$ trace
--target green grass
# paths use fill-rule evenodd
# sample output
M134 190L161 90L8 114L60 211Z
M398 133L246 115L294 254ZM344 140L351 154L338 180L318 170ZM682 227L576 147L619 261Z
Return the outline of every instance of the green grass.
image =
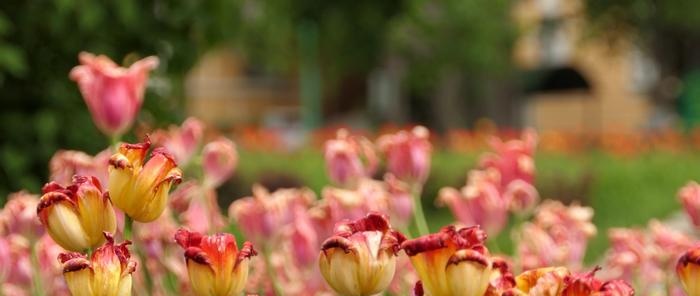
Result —
M586 261L591 262L600 257L607 247L607 229L612 227L645 226L648 220L654 217L662 219L681 208L676 197L677 190L689 180L700 180L700 156L691 152L674 153L668 152L658 152L628 157L615 156L600 151L584 154L565 154L539 153L535 161L538 169L537 186L543 198L559 199L568 202L576 200L595 209L594 222L598 228L598 234L591 242ZM267 174L285 174L297 178L317 193L328 183L321 153L314 150L304 150L288 154L268 152L241 151L241 158L233 189L227 189L229 199L249 194L251 184ZM434 231L453 220L449 210L442 208L436 208L433 202L439 189L444 186L462 187L464 183L467 171L475 166L477 155L441 151L434 154L432 171L424 191L424 204L430 228ZM491 245L507 252L513 251L507 229L500 237L492 239Z

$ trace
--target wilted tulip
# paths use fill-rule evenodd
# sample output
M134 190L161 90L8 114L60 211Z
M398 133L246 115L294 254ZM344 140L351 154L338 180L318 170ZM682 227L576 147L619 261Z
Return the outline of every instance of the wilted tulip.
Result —
M103 194L101 186L96 177L74 176L72 185L67 187L51 182L44 186L43 190L44 194L41 198L37 208L37 214L41 222L46 228L50 236L62 247L71 251L81 251L101 245L104 241L103 232L114 232L116 228L116 217L110 200L107 194Z
M455 296L482 296L487 291L493 271L493 265L487 249L482 245L487 235L477 226L457 229L453 226L449 226L442 229L437 233L405 241L401 246L410 258L422 283L422 287L426 295Z
M391 228L388 220L385 216L375 213L370 213L365 217L353 222L347 221L337 225L334 236L330 237L322 244L319 262L321 272L327 283L339 294L349 296L365 296L374 295L385 290L393 279L396 267L397 254L404 239L403 235Z
M537 142L537 134L532 130L525 130L522 135L522 139L503 142L497 138L493 138L490 144L495 151L484 155L480 161L482 168L486 168L495 169L499 172L501 185L499 187L505 189L513 180L521 180L530 184L534 183L535 166L533 158Z
M344 129L337 130L337 138L326 141L324 148L324 154L328 175L331 180L337 184L349 187L354 186L359 179L370 177L376 167L377 159L373 148L368 140L362 137L354 137L349 135L348 131Z
M250 242L246 242L239 251L235 238L232 234L222 233L205 237L201 233L190 232L184 229L179 229L175 235L175 240L184 250L191 286L194 293L200 296L231 296L240 294L245 286L247 280L250 257L257 254Z
M700 186L697 182L691 181L681 189L678 193L678 197L682 203L686 213L690 218L694 226L700 227Z
M235 144L230 140L222 137L205 145L202 152L204 176L204 185L211 187L217 187L226 181L233 173L238 162L238 156Z
M676 265L676 272L688 296L700 296L700 247L694 247L681 256Z
M154 149L149 160L145 161L146 155L151 143L147 141L139 144L123 144L119 147L119 151L109 159L109 170L110 174L108 187L110 196L115 205L133 219L140 222L149 222L158 218L165 208L169 191L172 185L181 181L182 173L171 156L161 148Z
M82 52L79 56L81 65L74 67L69 74L70 78L78 83L82 95L96 125L103 133L113 136L122 134L130 127L142 104L145 89L150 71L156 68L159 61L157 57L151 56L136 62L128 68L120 67L107 57L102 55L96 56L90 53Z
M84 255L79 253L64 253L59 255L59 260L63 265L63 275L70 291L73 296L92 296L96 295L105 296L126 296L131 295L132 283L132 278L131 274L136 270L136 262L130 260L130 253L127 247L130 243L129 241L115 245L112 236L106 232L105 235L107 241L104 245L96 249L89 259Z
M406 182L423 184L426 180L430 172L431 156L432 147L429 141L429 133L428 129L422 126L417 126L411 132L405 131L401 131L395 134L385 135L378 139L378 147L383 151L387 158L387 170L398 178Z
M559 296L566 287L565 279L570 276L570 272L565 267L547 267L537 269L529 270L519 275L515 278L516 282L516 290L525 294L523 295L554 296ZM513 293L513 295L520 295L517 293Z

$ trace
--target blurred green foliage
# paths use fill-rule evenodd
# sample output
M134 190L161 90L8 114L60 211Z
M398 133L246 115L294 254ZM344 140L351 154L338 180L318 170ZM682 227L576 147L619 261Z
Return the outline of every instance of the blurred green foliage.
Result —
M576 154L538 153L536 157L537 173L537 186L543 198L561 200L566 203L577 202L595 208L594 223L598 228L598 232L589 245L586 261L592 263L601 258L608 245L607 230L612 227L645 227L651 218L663 219L682 209L676 197L677 191L690 180L700 180L700 171L687 163L700 163L700 155L692 151L678 153L658 151L634 156L618 156L603 152L594 152L586 154ZM221 196L223 206L227 205L234 198L250 194L250 186L269 172L284 173L298 178L318 194L328 184L322 154L313 150L300 151L291 154L249 151L240 151L242 160L234 179L237 189L234 196ZM433 232L455 220L448 209L436 207L434 202L440 188L447 186L459 188L465 184L467 171L475 167L477 155L436 150L432 158L433 166L423 194L423 202L430 227ZM493 238L491 244L506 252L513 252L509 230L505 229L499 237Z

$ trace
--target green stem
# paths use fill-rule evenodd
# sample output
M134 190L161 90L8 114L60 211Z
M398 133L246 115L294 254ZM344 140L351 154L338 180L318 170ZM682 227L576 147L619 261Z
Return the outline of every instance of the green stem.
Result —
M421 236L429 234L429 231L423 210L421 195L422 190L421 185L414 185L413 188L412 193L414 205L414 222L418 230L419 236Z
M121 135L114 135L110 137L110 146L113 151L118 151L119 146L121 139Z
M125 214L125 220L123 233L124 237L124 240L131 240L132 236L133 221L129 216Z
M41 269L39 265L38 256L35 246L31 246L31 262L33 269L33 287L32 295L37 296L45 295L43 288L41 276Z
M279 296L284 295L277 279L276 274L273 268L270 256L269 248L265 248L263 251L263 256L265 264L266 271L270 280L272 284L273 290L275 295Z

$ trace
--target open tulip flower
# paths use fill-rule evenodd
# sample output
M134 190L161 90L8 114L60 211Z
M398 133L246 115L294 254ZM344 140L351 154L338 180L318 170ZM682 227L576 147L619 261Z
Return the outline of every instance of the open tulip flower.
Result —
M435 296L481 296L485 294L489 286L493 271L493 265L487 249L482 245L486 237L486 233L477 226L457 229L453 226L443 227L439 232L403 242L402 247L410 259L421 281L424 295Z
M387 170L401 180L411 183L417 183L421 184L425 182L430 172L431 156L432 146L429 140L429 130L422 126L418 126L409 131L401 131L395 134L384 135L377 140L379 149L386 154Z
M320 270L327 283L338 293L345 296L366 296L378 294L386 289L393 279L396 267L396 259L400 244L405 240L404 236L390 227L387 217L377 213L370 213L366 217L352 222L348 221L338 224L335 230L335 234L323 243L319 261Z
M613 280L604 282L596 278L595 273L601 268L597 267L588 273L572 274L566 267L545 267L524 272L516 277L516 287L503 293L503 295L511 296L520 295L543 296L634 296L634 290L627 282L620 280Z
M123 243L115 245L112 236L105 232L105 236L107 241L104 245L96 249L90 258L80 253L64 253L59 255L59 260L63 265L63 274L69 290L73 296L126 296L131 295L132 283L132 278L131 274L136 270L136 262L130 260L130 253L127 247L131 242L127 241Z
M155 220L161 215L165 208L169 191L172 185L181 181L182 174L171 155L161 148L157 148L152 151L150 159L144 160L151 143L147 140L138 144L122 144L117 153L112 156L109 161L109 193L115 205L133 219L139 222L149 222Z
M83 51L79 56L81 65L74 67L70 73L70 78L78 83L80 90L95 123L102 132L111 136L121 135L129 128L140 109L148 78L149 72L157 67L159 62L158 58L151 56L136 62L127 69L120 67L107 57L102 55L98 56Z
M351 136L348 131L344 129L338 130L336 138L326 141L324 148L324 157L329 178L337 184L352 187L362 178L370 177L376 168L378 160L374 150L370 142L366 138L355 136Z
M65 187L53 182L46 184L43 189L44 194L41 198L37 208L37 214L41 222L46 228L49 234L61 247L71 251L81 251L101 245L104 241L103 232L114 232L116 228L116 217L110 200L107 194L102 192L101 185L96 177L74 176L72 185Z
M231 296L240 294L245 287L248 276L249 262L251 257L257 254L250 242L246 242L241 249L238 249L235 238L232 234L222 233L204 237L201 233L191 232L181 228L175 235L175 240L185 251L184 255L186 259L190 282L193 292L200 296Z

